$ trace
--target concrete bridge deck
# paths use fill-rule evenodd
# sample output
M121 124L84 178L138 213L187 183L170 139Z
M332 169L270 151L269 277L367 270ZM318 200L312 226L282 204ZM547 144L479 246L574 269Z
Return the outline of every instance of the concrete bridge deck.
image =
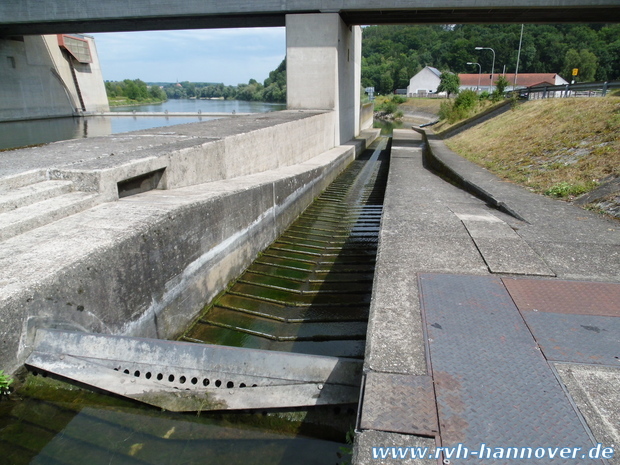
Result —
M498 178L454 154L429 131L427 148L432 152L429 162L486 197L485 201L458 188L425 169L423 137L412 130L396 130L394 136L367 339L365 363L366 378L353 464L416 463L506 463L506 455L490 455L498 460L482 460L472 453L466 461L447 452L435 459L412 459L409 447L425 447L433 454L438 446L455 447L459 444L478 454L482 443L490 447L582 447L574 458L541 459L541 463L605 463L587 458L588 451L599 443L616 449L616 457L606 463L619 464L620 430L620 227L617 222L564 203L539 196ZM499 205L518 214L523 221L489 206Z
M379 3L369 0L343 0L326 2L322 0L276 0L263 1L259 4L236 0L227 2L205 2L196 0L186 1L172 9L166 4L149 0L133 0L130 5L120 0L82 0L79 10L70 2L5 2L0 5L0 35L60 33L77 30L95 32L113 31L243 27L264 27L285 26L285 15L299 14L338 13L348 25L437 23L444 24L481 23L504 23L611 22L620 20L616 0L459 0L412 0L405 2L401 0L384 0Z

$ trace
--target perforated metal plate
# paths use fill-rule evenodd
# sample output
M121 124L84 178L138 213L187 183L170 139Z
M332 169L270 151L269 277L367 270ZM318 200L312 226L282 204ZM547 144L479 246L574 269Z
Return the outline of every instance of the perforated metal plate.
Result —
M620 284L614 283L581 282L573 281L562 281L539 279L503 278L503 282L517 306L520 310L531 311L596 315L620 317Z
M489 276L469 276L424 274L419 276L422 300L428 332L431 364L437 399L440 432L443 445L452 446L460 443L475 451L483 444L494 447L563 447L567 444L574 444L584 448L592 447L593 443L574 409L537 346L500 278ZM576 463L571 459L546 458L544 463ZM464 464L480 464L478 456L458 461ZM490 458L483 463L506 464L506 460ZM578 463L602 463L583 459Z
M438 432L437 418L432 378L428 376L420 376L370 372L366 376L363 404L360 422L360 429L395 432L422 436L435 436Z

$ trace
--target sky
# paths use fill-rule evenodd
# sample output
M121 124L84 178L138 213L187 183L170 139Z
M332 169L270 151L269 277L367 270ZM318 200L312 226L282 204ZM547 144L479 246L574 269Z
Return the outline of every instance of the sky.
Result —
M235 85L254 79L262 83L284 58L286 53L285 27L273 28L213 29L110 33L99 33L87 34L94 37L104 80L117 81L128 79L140 79L146 82L214 82Z

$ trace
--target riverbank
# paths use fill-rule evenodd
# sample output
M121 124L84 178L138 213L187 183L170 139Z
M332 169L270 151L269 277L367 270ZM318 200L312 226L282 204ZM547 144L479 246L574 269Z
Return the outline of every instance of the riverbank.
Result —
M152 98L141 100L134 100L124 97L109 97L108 100L110 108L124 107L128 107L144 105L152 105L161 104L167 101L167 100Z

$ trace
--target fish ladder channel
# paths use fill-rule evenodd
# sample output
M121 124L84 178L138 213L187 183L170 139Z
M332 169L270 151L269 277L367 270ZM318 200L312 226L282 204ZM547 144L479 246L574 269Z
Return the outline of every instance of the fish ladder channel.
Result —
M211 303L180 339L185 341L320 355L363 358L366 332L385 188L389 162L389 139L381 138L350 165L234 283Z
M227 411L173 412L73 385L47 375L34 373L29 375L17 398L0 402L0 462L15 465L147 464L152 465L201 464L229 464L262 465L276 463L308 465L350 462L344 435L355 424L356 404ZM351 164L301 216L221 295L208 306L182 338L186 341L329 356L342 356L362 359L383 201L389 161L389 140L383 138ZM220 389L228 393L226 379Z

